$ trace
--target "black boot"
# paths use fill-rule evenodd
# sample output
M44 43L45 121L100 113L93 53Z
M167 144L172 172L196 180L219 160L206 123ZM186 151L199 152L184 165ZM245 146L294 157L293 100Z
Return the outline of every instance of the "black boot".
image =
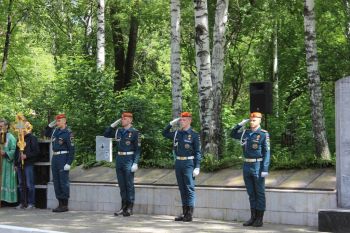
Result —
M125 211L126 213L127 206L127 202L126 201L122 201L122 204L120 210L114 213L114 216L123 215L124 213Z
M124 217L127 217L133 215L133 203L128 203L127 206L126 210L123 214Z
M61 212L59 211L62 207L62 199L58 199L58 205L54 210L53 208L52 212Z
M61 202L61 206L60 206L57 208L52 211L54 212L67 212L68 210L68 199L62 199Z
M187 211L185 215L184 216L183 221L186 222L191 222L192 220L193 213L194 207L192 206L187 206Z
M187 211L187 206L182 206L183 213L180 215L176 217L175 216L175 221L183 221L185 215Z
M255 221L254 222L252 226L255 227L262 227L263 225L263 221L264 211L258 210L257 211L256 217L257 216Z
M249 220L243 223L243 226L249 226L253 225L253 224L256 219L256 209L251 209L251 216Z
M62 210L61 208L62 211L60 212L67 212L68 210L68 199L63 199L62 202Z

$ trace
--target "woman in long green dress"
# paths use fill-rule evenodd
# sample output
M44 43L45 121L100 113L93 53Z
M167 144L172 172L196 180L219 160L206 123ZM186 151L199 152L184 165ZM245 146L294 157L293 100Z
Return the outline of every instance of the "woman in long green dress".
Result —
M9 125L6 120L0 119L0 130L6 131L6 139L5 143L1 147L0 156L2 156L2 172L1 195L1 200L10 203L17 203L17 184L16 173L14 167L14 163L16 147L16 139L12 134L8 132Z

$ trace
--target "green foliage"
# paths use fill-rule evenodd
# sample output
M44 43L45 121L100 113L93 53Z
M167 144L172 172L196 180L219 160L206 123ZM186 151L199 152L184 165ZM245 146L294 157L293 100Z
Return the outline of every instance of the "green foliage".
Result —
M211 172L226 168L233 167L237 168L238 167L242 164L242 158L231 156L224 157L218 160L212 155L209 154L205 156L204 157L201 163L201 168L202 170L207 172Z
M83 169L87 169L89 168L101 166L106 167L115 168L115 163L112 162L102 161L89 160L85 163L83 163Z
M336 163L335 155L332 156L330 161L326 160L323 160L313 154L308 154L308 152L302 153L298 153L297 156L290 151L286 148L279 148L274 151L276 152L272 154L271 159L271 163L270 170L295 169L318 168L335 167L335 161Z
M0 80L0 116L13 121L16 113L22 111L34 126L34 133L41 138L44 128L56 113L67 113L69 126L75 134L76 154L75 165L94 166L100 165L111 166L115 164L95 163L95 136L103 134L105 128L119 117L122 111L134 111L134 125L142 134L142 157L139 166L172 168L174 163L171 153L171 141L163 138L161 131L171 119L170 39L170 12L169 1L128 1L108 2L106 9L106 68L102 73L95 69L96 41L96 3L89 1L53 1L49 4L42 0L29 1L24 0L14 2L13 17L14 26L11 37L8 68ZM256 1L241 0L230 1L225 62L223 108L221 113L223 130L222 158L216 161L210 154L203 157L202 166L203 170L210 171L241 164L241 149L239 144L230 137L230 129L238 122L249 116L249 83L256 81L272 81L273 47L273 36L277 27L278 43L278 96L274 95L274 114L267 116L262 125L271 133L272 169L280 169L331 166L335 163L334 157L329 163L316 159L312 132L310 104L306 73L302 1ZM319 63L323 94L324 114L330 151L335 154L335 102L334 82L350 73L350 41L344 35L347 16L341 1L330 1L316 0L317 41ZM194 113L193 127L200 132L197 83L195 65L193 1L181 1L181 53L183 109ZM127 48L131 14L139 19L139 32L132 83L128 88L117 93L113 92L114 76L114 54L110 23L111 18L119 20L125 48ZM6 35L7 6L0 9L0 35ZM208 0L210 33L212 38L216 2ZM87 37L85 17L92 8L93 33ZM110 4L119 4L116 15L110 15ZM86 54L86 41L92 44L93 55ZM283 139L287 133L294 141L289 144ZM3 50L5 36L0 36L0 46ZM9 1L2 1L3 5L7 5Z

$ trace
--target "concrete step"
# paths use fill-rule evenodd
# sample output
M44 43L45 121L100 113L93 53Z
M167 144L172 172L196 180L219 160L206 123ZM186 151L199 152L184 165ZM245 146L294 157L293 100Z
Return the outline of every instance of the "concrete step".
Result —
M333 209L337 207L336 191L312 190L270 189L266 189L266 199L267 207L264 218L266 222L277 224L286 224L310 226L318 226L318 213L319 209ZM196 187L196 202L194 214L195 218L203 218L221 220L245 221L249 218L250 213L248 197L245 188L215 187ZM116 184L104 183L81 183L75 182L71 184L71 196L69 202L70 209L78 211L102 211L112 213L120 208L121 203L118 186ZM177 216L182 210L182 206L178 188L174 185L135 185L135 195L134 212L138 214L155 214ZM57 205L52 183L48 183L47 208L55 208Z

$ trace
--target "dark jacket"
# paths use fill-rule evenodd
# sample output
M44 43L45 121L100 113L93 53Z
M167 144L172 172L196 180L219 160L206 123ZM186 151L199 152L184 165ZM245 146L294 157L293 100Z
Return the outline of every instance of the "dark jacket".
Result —
M170 131L172 127L170 124L162 131L163 137L173 140L173 149L176 155L176 156L187 157L194 156L194 160L193 160L195 169L196 168L200 168L201 154L201 146L200 137L198 133L196 132L191 128L187 130Z
M74 141L74 137L72 131L67 127L63 129L57 128L50 128L48 125L45 130L45 136L47 137L51 137L52 144L52 148L53 152L66 151L68 151L68 154L66 154L66 159L65 163L71 165L74 159L75 151Z
M24 149L23 154L26 154L27 158L25 160L25 164L33 164L38 160L40 152L38 141L36 137L30 133L26 135L25 136L24 138L26 145ZM16 155L15 166L20 166L21 164L20 152L18 146L16 149Z
M128 129L121 128L115 129L111 127L107 127L104 133L104 137L109 138L116 138L118 150L120 152L134 152L133 159L133 163L139 164L138 163L140 158L141 152L141 134L139 131L132 127Z

